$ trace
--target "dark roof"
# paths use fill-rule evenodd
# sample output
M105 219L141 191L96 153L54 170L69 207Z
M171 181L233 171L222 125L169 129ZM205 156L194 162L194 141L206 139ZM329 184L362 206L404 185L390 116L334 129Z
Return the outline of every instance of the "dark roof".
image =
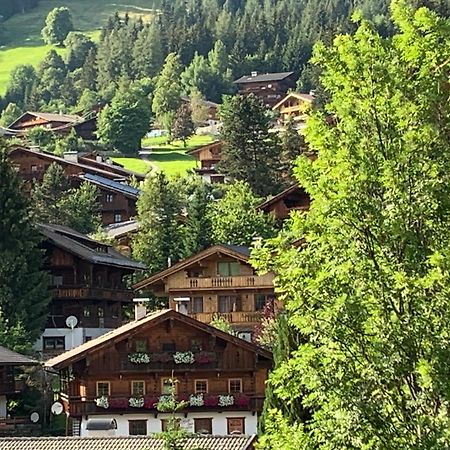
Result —
M226 341L231 342L237 345L262 356L266 358L272 359L272 353L253 343L247 341L211 326L186 315L170 309L163 310L151 313L141 319L130 322L114 330L102 335L49 360L44 363L46 368L60 369L82 359L88 355L90 351L113 345L122 339L126 339L130 332L152 322L159 323L168 319L182 322L188 326L194 327L216 336Z
M38 363L18 353L12 351L4 347L0 346L0 366L5 365L33 365Z
M223 145L223 141L221 140L217 140L195 148L187 152L189 153L187 154L194 155L201 152L201 151L206 150L211 147L212 148L222 147Z
M124 236L130 233L136 232L139 228L139 223L135 220L126 221L112 224L111 224L106 227L105 230L108 235L113 238L119 238Z
M84 120L81 116L75 115L45 113L28 111L23 114L10 125L9 124L9 128L13 127L25 117L28 115L34 116L50 122L56 122L73 123Z
M95 264L110 266L120 267L132 270L142 270L147 269L145 265L139 262L132 260L115 250L112 246L96 241L69 228L56 225L46 224L39 224L40 230L46 240L51 242L56 246L69 252L84 260L88 261Z
M146 279L145 279L133 286L133 289L138 290L145 288L157 281L162 279L199 261L217 253L222 253L240 260L247 263L251 251L246 247L241 246L225 245L219 244L221 245L215 245L189 257L180 261L172 266Z
M128 437L52 437L0 438L0 449L3 450L145 450L164 450L164 441L150 436L130 436ZM255 436L197 436L188 438L183 447L187 450L201 449L204 450L248 450L253 449L256 438Z
M258 82L280 81L285 79L294 74L294 72L282 72L280 73L274 73L258 74L254 76L250 75L246 75L234 81L234 83L239 84L251 83Z
M202 99L201 102L204 106L212 108L218 108L220 105L214 102L207 100ZM181 96L181 100L185 102L189 102L190 104L191 99L187 96Z
M116 181L97 175L87 173L79 176L82 179L104 188L110 189L123 194L129 196L136 198L140 195L141 191L140 190L129 185L128 184Z
M296 184L288 188L257 206L258 211L259 210L265 210L270 207L278 201L297 191L303 193L307 195L305 190L300 186Z
M145 174L140 173L136 172L126 169L122 165L111 160L111 162L100 161L80 155L79 162L88 166L94 167L98 167L100 170L104 170L108 172L113 172L118 175L126 177L133 176L140 180L145 179Z

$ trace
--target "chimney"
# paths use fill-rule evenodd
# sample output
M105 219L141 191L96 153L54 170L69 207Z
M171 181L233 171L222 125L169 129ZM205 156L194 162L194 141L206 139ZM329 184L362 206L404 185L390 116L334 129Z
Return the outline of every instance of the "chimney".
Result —
M74 163L78 163L78 152L76 151L67 151L69 152L64 152L63 157L66 161L72 162Z
M135 298L133 300L135 308L135 320L139 320L143 318L147 315L147 310L146 303L151 299L147 298Z
M101 155L96 155L96 162L102 163L103 161L103 159Z
M251 73L251 77L256 77L258 74L258 72L256 71L252 71Z

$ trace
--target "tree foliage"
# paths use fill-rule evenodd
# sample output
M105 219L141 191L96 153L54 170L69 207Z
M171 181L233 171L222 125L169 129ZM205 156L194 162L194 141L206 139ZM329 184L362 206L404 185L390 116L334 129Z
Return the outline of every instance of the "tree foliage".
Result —
M186 148L186 143L187 139L193 135L195 131L194 123L192 117L192 112L189 103L183 103L178 109L175 116L174 122L173 122L171 135L173 140L181 140Z
M391 8L398 32L393 38L383 39L368 22L362 21L355 35L338 37L331 47L317 46L314 60L323 68L322 83L332 99L326 109L335 119L331 126L323 113L315 113L307 128L307 141L319 156L315 162L300 158L296 176L313 199L309 215L298 215L292 226L292 239L303 238L300 248L290 246L288 240L280 238L259 251L260 266L276 270L291 324L303 340L288 360L278 366L270 380L275 392L287 405L300 398L313 417L305 422L298 415L290 416L275 408L271 413L262 447L269 449L441 449L450 446L448 402L450 373L448 336L450 328L450 272L449 268L450 212L448 173L450 168L449 141L448 64L450 53L450 23L424 8L414 11L403 0L396 0Z
M0 125L7 127L10 125L20 117L23 113L23 111L14 103L9 103L8 105L3 111L0 118Z
M42 30L42 37L47 44L53 44L62 45L68 34L74 30L72 20L72 16L69 9L65 7L58 7L50 11L46 19L44 28Z

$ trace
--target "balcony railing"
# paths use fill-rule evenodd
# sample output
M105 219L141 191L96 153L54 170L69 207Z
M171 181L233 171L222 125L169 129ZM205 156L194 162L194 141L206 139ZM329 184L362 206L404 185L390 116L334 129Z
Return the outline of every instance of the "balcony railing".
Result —
M240 276L222 277L200 278L189 278L181 280L178 280L170 286L170 290L190 289L194 290L201 289L220 289L241 288L245 289L258 288L269 288L273 287L273 282L274 274L267 274L262 276Z
M132 291L123 289L101 288L95 288L78 285L64 285L53 289L52 292L54 298L69 299L98 299L107 300L128 301L132 301L134 295Z
M264 316L263 312L238 312L220 313L212 312L210 313L194 313L188 314L192 317L201 322L206 323L210 323L215 317L219 316L224 318L230 323L234 324L239 323L260 323Z

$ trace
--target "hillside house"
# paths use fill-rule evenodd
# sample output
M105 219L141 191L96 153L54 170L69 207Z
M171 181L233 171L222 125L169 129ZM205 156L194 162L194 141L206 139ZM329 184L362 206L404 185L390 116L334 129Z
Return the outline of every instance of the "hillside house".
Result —
M125 257L110 246L91 239L69 228L55 225L40 225L40 231L43 237L42 247L45 252L46 262L44 267L50 275L50 288L52 295L46 327L41 337L35 345L35 349L47 357L72 348L122 325L125 320L123 308L133 303L133 291L127 287L125 278L136 271L145 269L144 265ZM72 330L66 321L69 316L75 316L77 322Z
M73 434L88 435L89 422L95 419L115 420L116 426L116 435L145 435L163 431L171 414L158 412L155 406L159 400L163 401L175 390L178 399L186 401L188 406L177 413L182 427L191 432L218 435L242 434L251 435L256 433L258 416L262 410L267 376L272 364L272 354L257 346L173 310L163 310L136 320L46 362L46 368L59 371L61 382L61 400L70 419Z
M116 248L122 253L126 255L131 255L132 243L133 237L137 232L139 228L139 223L135 220L129 220L123 222L111 224L105 228L105 231L109 237L114 239L116 243Z
M292 210L293 211L309 211L311 200L307 192L301 187L297 185L294 185L276 195L258 206L257 209L268 214L273 214L276 219L282 221L288 218Z
M246 95L253 94L260 99L266 107L271 108L276 104L284 97L285 97L288 91L295 88L297 76L292 72L272 73L258 74L258 72L252 72L251 75L245 75L233 82L238 86L240 96L241 95Z
M201 105L206 109L207 113L207 117L204 125L208 125L211 126L216 125L219 123L218 116L218 110L219 104L216 103L208 100L201 100ZM181 101L186 104L191 104L191 100L190 98L186 96L182 96Z
M170 308L185 312L190 316L204 323L210 323L216 315L224 317L243 338L251 340L255 326L261 322L266 303L275 304L275 297L273 283L274 274L257 275L249 263L250 250L246 247L225 245L215 245L175 264L171 267L136 284L133 288L139 291L150 291L154 295L161 298L168 298Z
M310 94L292 92L287 95L274 106L273 105L273 110L279 114L278 121L278 125L282 127L292 118L297 129L304 127L308 113L312 108L314 96Z
M199 162L199 166L195 170L197 174L201 176L206 182L213 183L221 183L225 182L225 176L219 173L217 167L218 163L222 160L222 155L223 141L215 141L192 150L188 153L192 156Z

